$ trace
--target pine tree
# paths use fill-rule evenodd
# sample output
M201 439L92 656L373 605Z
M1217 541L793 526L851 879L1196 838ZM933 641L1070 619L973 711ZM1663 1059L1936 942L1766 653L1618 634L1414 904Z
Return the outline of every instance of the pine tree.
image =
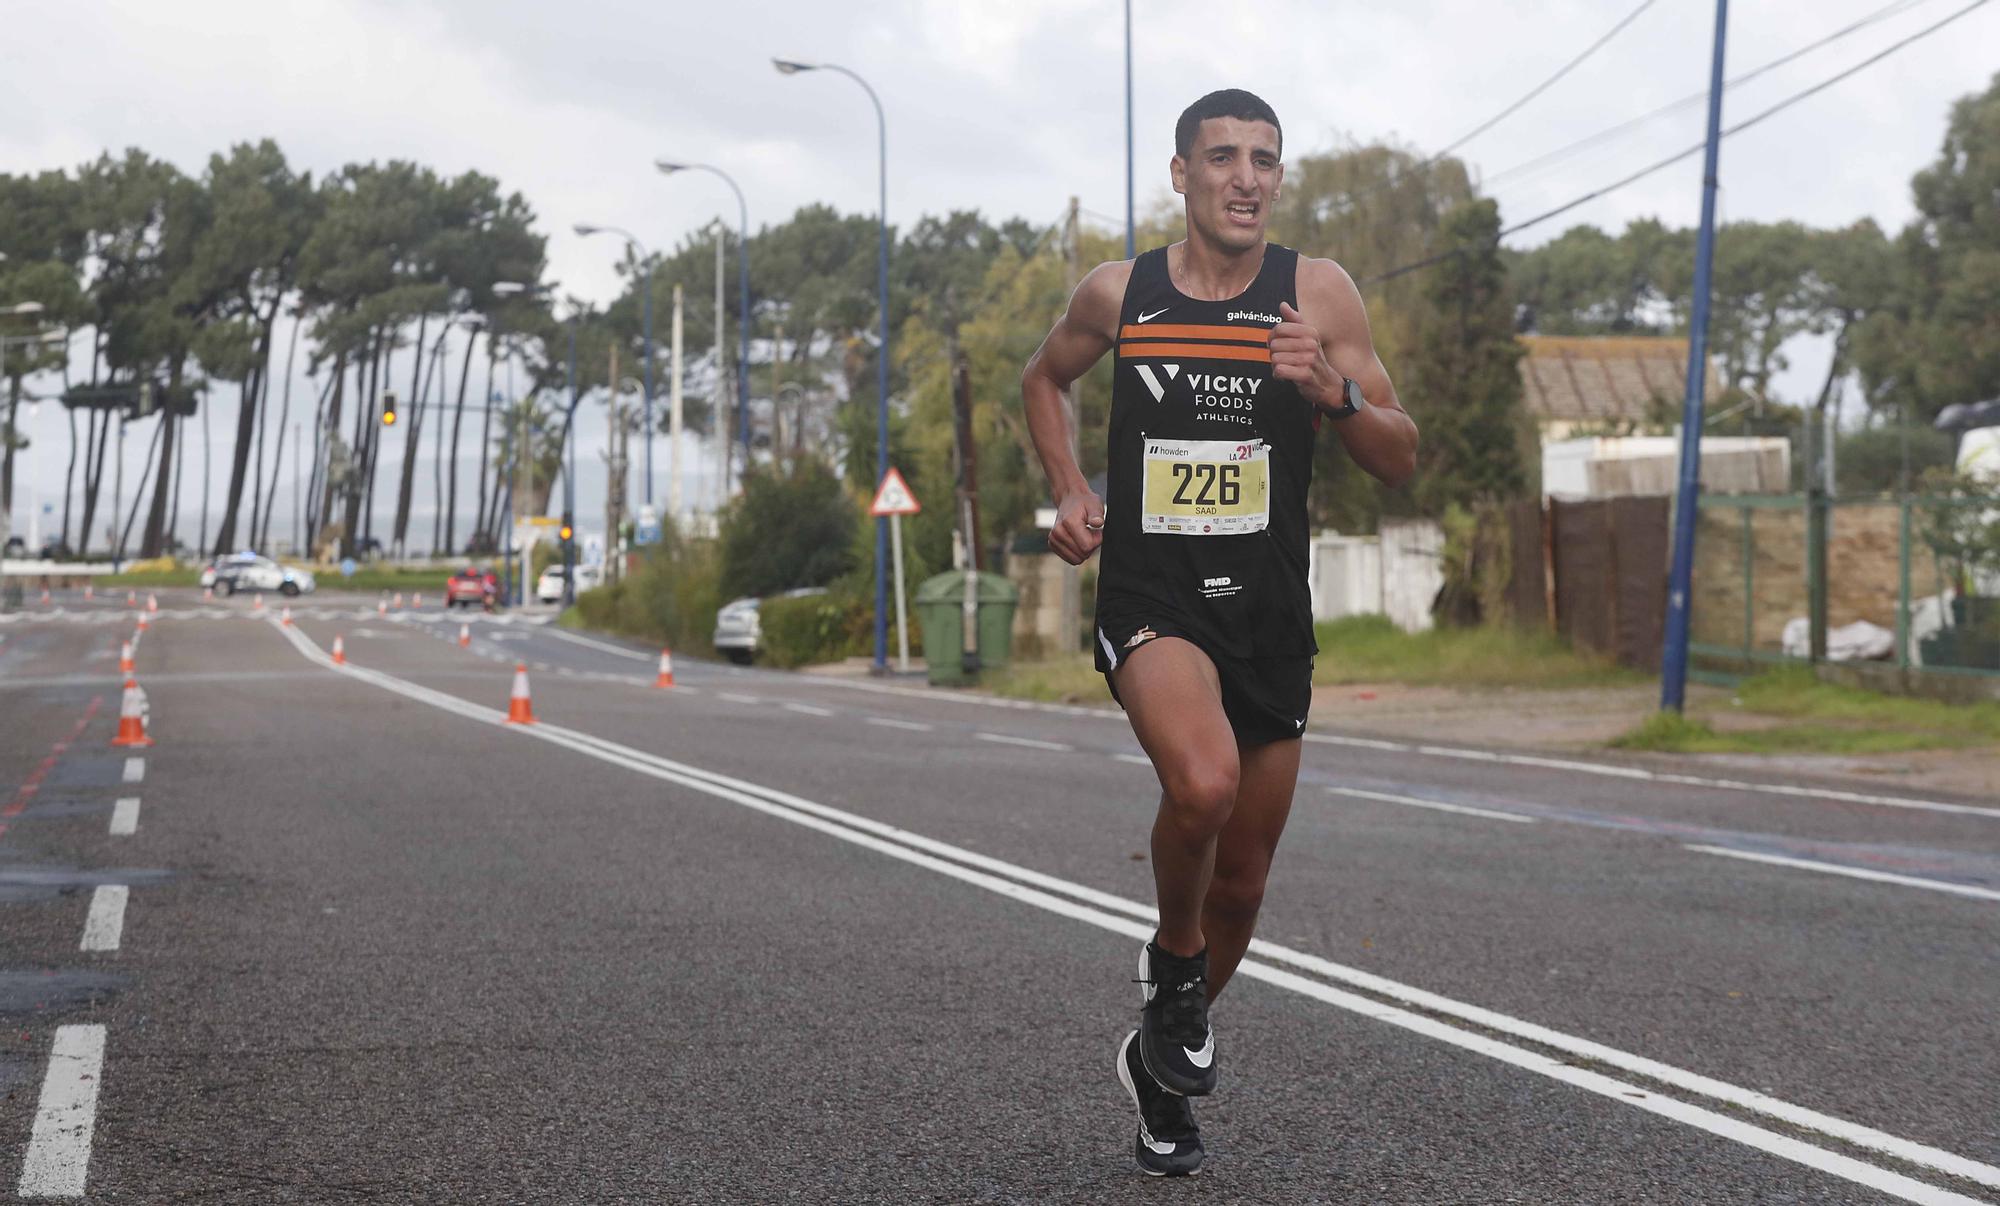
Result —
M1527 488L1521 382L1517 365L1525 350L1514 335L1514 310L1506 269L1498 245L1498 208L1490 199L1461 203L1445 216L1440 241L1467 249L1431 270L1410 348L1405 349L1407 381L1398 391L1408 399L1422 433L1411 497L1420 513L1438 516L1449 504L1516 497Z

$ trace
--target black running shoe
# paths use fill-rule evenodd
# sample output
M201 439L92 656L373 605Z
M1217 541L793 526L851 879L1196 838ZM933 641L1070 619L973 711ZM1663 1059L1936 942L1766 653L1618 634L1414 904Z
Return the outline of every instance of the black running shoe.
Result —
M1155 1176L1187 1176L1198 1172L1205 1155L1189 1101L1184 1097L1167 1092L1150 1077L1138 1054L1138 1031L1126 1035L1119 1048L1116 1065L1119 1078L1140 1116L1134 1151L1143 1172Z
M1193 1096L1210 1094L1216 1086L1215 1045L1209 1024L1206 988L1207 950L1192 957L1178 957L1149 941L1142 949L1139 971L1143 1000L1138 1046L1143 1063L1157 1083L1172 1093Z

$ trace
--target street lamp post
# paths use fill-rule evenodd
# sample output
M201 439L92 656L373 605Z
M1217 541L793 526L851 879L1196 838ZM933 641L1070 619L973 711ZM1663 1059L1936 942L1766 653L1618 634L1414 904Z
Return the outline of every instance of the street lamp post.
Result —
M790 75L813 70L829 70L848 77L860 85L874 105L878 121L878 176L879 192L878 263L878 301L880 320L878 363L878 434L877 481L886 477L889 467L888 397L888 368L890 353L888 280L888 234L886 220L886 120L878 95L859 74L832 63L813 64L773 58L774 67L782 74ZM886 646L888 519L876 519L874 672L879 675L887 672Z
M564 561L564 582L563 599L565 608L575 604L574 524L576 463L573 426L580 395L576 369L578 313L572 313L568 321L568 356L566 380L570 396L564 432L564 444L569 454L569 467L564 476L564 510L560 521L566 532L562 537Z
M681 171L705 171L722 179L733 191L739 204L739 345L737 370L738 428L746 470L750 462L748 420L749 381L748 340L750 325L750 302L748 269L747 208L743 192L731 176L719 168L705 164L688 164L659 158L655 167L665 175ZM722 319L718 313L718 331Z
M587 237L600 233L611 233L621 237L636 251L645 265L643 309L644 407L645 436L644 485L646 503L650 508L654 501L653 476L653 395L654 354L653 337L653 259L643 243L628 232L618 227L579 223L573 228L578 235Z

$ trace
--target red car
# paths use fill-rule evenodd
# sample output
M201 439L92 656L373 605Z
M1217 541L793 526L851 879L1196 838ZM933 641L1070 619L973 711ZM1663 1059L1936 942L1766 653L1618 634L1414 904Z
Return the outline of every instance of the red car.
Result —
M493 610L499 595L499 585L497 577L489 571L482 571L475 567L468 567L448 579L445 592L447 607L464 606L468 607L479 606L489 611Z

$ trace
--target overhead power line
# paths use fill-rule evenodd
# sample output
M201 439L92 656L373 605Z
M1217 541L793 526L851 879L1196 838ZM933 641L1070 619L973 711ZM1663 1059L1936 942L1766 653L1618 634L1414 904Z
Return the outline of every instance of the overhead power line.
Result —
M1481 183L1489 189L1502 180L1531 173L1593 146L1603 143L1656 118L1702 103L1707 97L1704 89L1521 163L1511 166L1484 178ZM1926 3L1931 0L1892 0L1892 2L1808 44L1726 81L1725 90L1739 86L1874 24Z
M1494 127L1537 97L1594 54L1650 7L1657 0L1643 0L1640 4L1605 33L1547 78L1491 118L1404 171L1393 172L1391 178L1364 189L1344 195L1337 200L1350 204L1394 187L1408 177L1424 171L1440 162L1454 150Z
M1590 57L1653 5L1656 0L1644 0L1608 31L1546 79L1494 116L1436 152L1418 168L1432 165L1454 150L1495 126L1541 94Z
M1748 129L1878 62L1988 4L1991 0L1974 1L1927 27L1891 44L1875 54L1848 68L1782 100L1774 105L1721 131L1720 136L1725 138ZM1703 151L1706 142L1696 144L1558 206L1502 229L1495 240L1532 227L1644 178ZM1372 284L1391 279L1492 244L1484 242L1449 249L1367 278L1359 283Z

